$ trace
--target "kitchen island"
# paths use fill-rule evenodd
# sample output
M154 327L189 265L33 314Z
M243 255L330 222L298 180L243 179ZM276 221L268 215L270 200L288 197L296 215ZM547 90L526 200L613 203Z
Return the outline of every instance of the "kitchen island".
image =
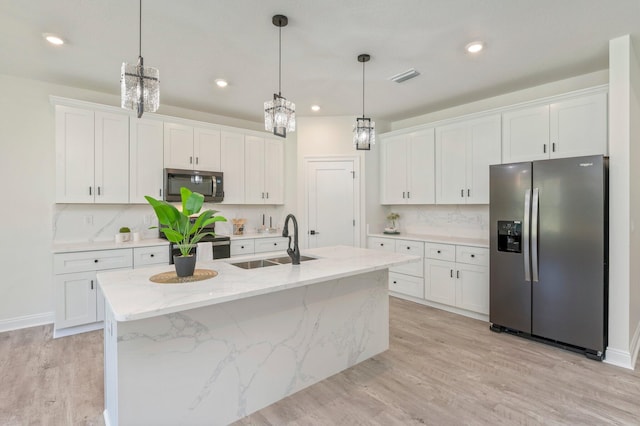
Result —
M105 423L110 426L135 424L174 425L227 424L386 350L389 342L388 295L388 268L418 260L415 256L340 246L305 250L304 255L316 258L297 265L286 264L246 270L233 265L235 259L199 262L197 268L215 270L219 275L208 280L183 284L158 284L148 281L152 275L171 270L172 266L161 266L142 269L99 273L98 281L106 300L106 314L104 335L105 383Z

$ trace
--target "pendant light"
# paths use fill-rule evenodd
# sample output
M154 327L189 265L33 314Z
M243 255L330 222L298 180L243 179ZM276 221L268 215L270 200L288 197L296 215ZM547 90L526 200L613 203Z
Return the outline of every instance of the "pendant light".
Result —
M286 138L286 131L290 132L295 131L296 122L295 121L295 104L281 96L281 34L282 28L288 24L288 18L283 15L274 15L272 18L272 23L279 28L279 83L278 94L273 94L273 100L264 103L265 130L272 131L274 135Z
M123 62L121 69L121 107L125 109L130 109L136 111L138 118L142 117L143 112L156 112L159 106L159 69L151 67L144 67L143 58L141 54L142 0L139 1L139 51L138 62L134 65Z
M365 63L370 60L370 55L366 54L360 54L357 58L358 62L362 62L363 70L363 113L362 117L358 117L354 126L354 130L353 143L357 150L370 150L371 145L375 143L375 122L365 116L364 112L365 98Z

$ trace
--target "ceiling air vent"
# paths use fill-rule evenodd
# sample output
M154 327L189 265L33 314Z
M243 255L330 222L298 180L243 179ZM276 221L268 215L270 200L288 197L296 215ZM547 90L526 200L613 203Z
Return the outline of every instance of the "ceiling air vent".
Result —
M401 83L412 78L416 77L421 74L413 68L406 71L393 76L388 79L397 83Z

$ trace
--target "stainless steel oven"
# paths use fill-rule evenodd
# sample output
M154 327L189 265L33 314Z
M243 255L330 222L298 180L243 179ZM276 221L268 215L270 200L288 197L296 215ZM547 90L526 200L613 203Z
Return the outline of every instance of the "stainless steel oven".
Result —
M213 250L213 259L222 259L230 257L230 237L226 236L218 236L214 237L208 236L203 238L200 242L211 242ZM170 264L174 264L173 257L175 255L180 255L180 251L173 242L170 245ZM197 255L197 247L194 247L191 252L195 255Z
M202 238L199 242L210 242L212 245L213 259L222 259L230 257L230 237L222 235L211 236L210 234ZM180 251L176 244L172 243L169 245L170 255L170 264L173 264L173 255L179 255ZM215 223L204 229L210 232L215 232ZM192 254L197 254L197 246L192 249ZM166 239L166 238L163 232L159 231L160 237Z

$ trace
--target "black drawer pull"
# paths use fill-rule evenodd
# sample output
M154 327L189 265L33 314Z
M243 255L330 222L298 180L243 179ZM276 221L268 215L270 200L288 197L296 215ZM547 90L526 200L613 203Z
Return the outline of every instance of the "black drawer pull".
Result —
M152 253L151 255L150 253L150 257L154 258L152 257L156 256Z
M397 281L393 281L393 284L397 284Z
M98 263L100 261L98 259L94 259L94 263Z
M474 258L475 256L475 254L471 254L471 258Z
M437 253L440 254L441 252L441 250L437 250Z
M411 247L407 246L407 250L410 250Z
M241 245L241 249L244 249L246 247L242 246Z
M274 241L273 245L276 246L279 244L275 242Z

